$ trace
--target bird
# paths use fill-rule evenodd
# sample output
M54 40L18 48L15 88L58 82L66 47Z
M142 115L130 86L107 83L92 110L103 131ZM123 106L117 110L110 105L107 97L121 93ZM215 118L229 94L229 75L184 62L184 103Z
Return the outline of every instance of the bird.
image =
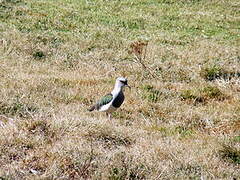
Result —
M123 91L125 87L131 88L128 84L128 82L126 78L122 77L118 77L116 80L114 88L111 93L109 93L99 99L92 107L87 110L90 111L90 112L96 110L102 112L106 112L107 116L108 114L109 119L111 119L111 113L115 111L121 106L124 101L125 97Z

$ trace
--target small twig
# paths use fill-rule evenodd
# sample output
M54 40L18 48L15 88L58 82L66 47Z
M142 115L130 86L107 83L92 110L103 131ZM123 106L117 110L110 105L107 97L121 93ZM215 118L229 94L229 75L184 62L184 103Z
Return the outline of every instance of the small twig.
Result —
M145 71L146 71L154 78L159 78L151 72L151 69L150 69L143 63L141 59L139 59L134 53L134 56L137 61L136 62L141 64L141 65Z
M140 41L138 41L133 43L130 45L131 51L130 49L129 53L133 54L134 58L134 62L140 64L141 66L144 70L145 71L149 73L153 78L159 78L154 74L152 73L150 68L146 66L147 65L143 62L146 58L147 52L147 48L148 42Z
M168 168L166 167L165 167L156 178L156 180L159 179L161 179L159 178L163 175L164 171Z
M135 53L134 56L137 61L134 62L139 63L140 63L144 69L147 69L146 65L143 63L141 58L139 58Z
M34 118L34 117L32 113L26 108L26 111L33 120Z

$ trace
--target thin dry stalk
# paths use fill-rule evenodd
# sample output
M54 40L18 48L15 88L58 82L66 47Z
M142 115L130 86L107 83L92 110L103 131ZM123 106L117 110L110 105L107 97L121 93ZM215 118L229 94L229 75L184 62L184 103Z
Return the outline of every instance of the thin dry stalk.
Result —
M144 62L146 58L147 51L148 41L139 41L141 40L134 42L130 45L130 49L129 54L133 54L134 58L134 62L137 62L135 63L140 64L144 71L148 72L153 78L159 78L154 74L153 74L150 68L146 66L146 64Z

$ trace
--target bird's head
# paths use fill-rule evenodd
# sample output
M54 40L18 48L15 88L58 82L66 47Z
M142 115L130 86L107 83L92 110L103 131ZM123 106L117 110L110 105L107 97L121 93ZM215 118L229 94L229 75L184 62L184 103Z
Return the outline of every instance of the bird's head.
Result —
M131 88L128 84L128 82L126 78L122 77L118 77L116 80L116 86L122 88L123 87L127 87Z

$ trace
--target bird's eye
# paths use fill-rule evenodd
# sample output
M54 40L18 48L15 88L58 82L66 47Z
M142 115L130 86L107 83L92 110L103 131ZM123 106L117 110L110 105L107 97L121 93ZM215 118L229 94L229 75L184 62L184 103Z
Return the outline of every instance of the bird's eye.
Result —
M123 81L121 80L120 82L126 85L127 85L127 81Z

